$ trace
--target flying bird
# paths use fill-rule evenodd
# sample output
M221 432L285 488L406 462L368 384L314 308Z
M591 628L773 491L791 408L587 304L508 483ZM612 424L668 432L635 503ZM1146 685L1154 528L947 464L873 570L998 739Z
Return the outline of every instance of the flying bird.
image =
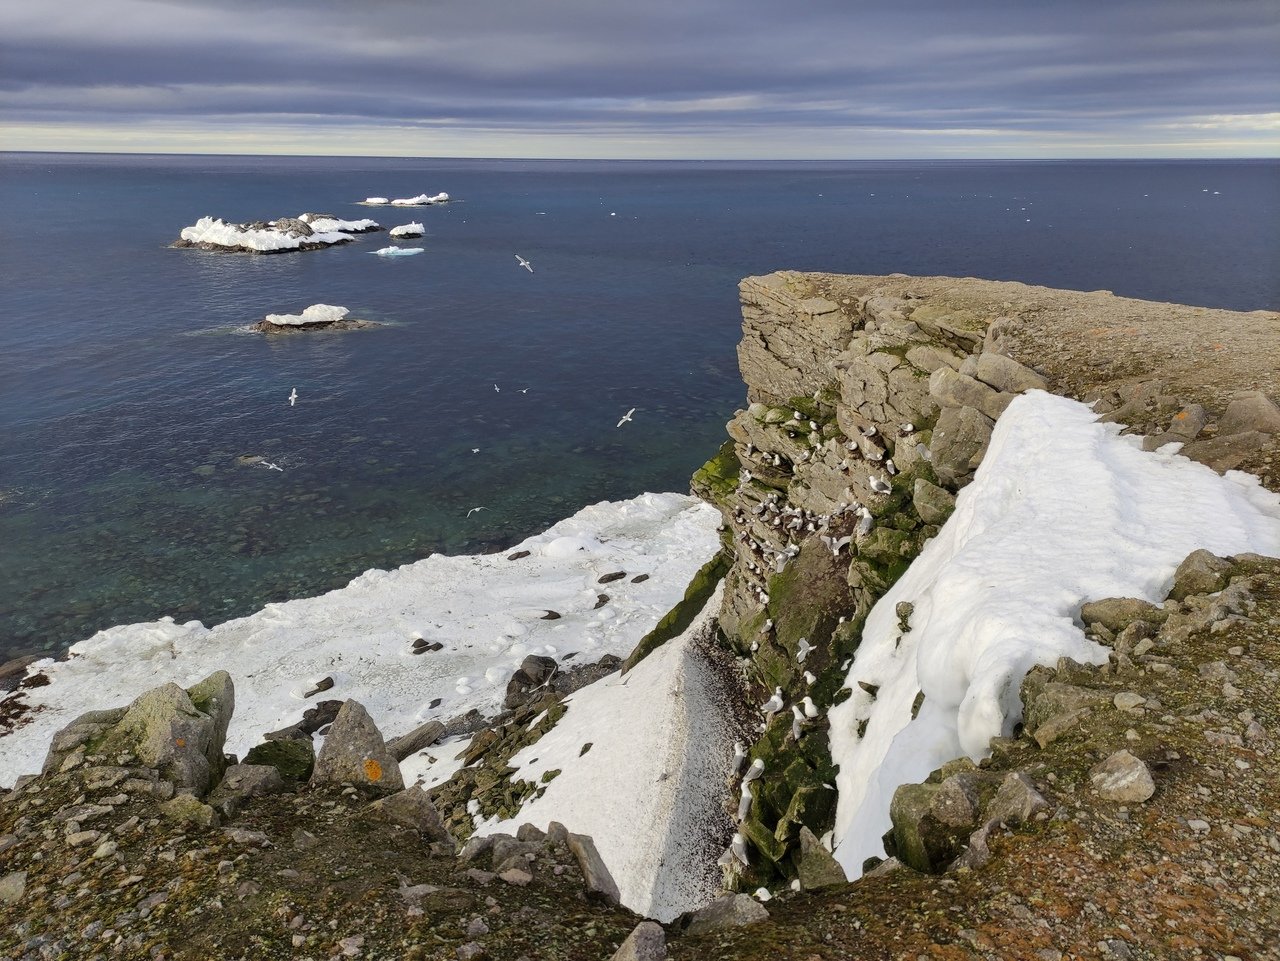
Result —
M293 387L288 398L289 404L292 408L295 405L298 398L298 393L296 387Z
M478 454L479 453L481 449L479 448L473 448L471 452L474 454Z
M531 273L534 272L530 262L521 256L517 254L515 255L520 267L522 267Z
M279 466L272 462L264 462L263 463L266 468L270 470L274 470L283 472L283 468L279 467Z
M812 645L803 637L797 641L797 653L796 658L798 663L803 663L807 657L808 653L812 650Z
M468 511L466 516L469 517L473 514L486 508L482 506L478 506L473 508Z
M632 421L632 416L637 408L633 407L620 419L616 426L619 428L624 424Z
M495 392L500 392L500 390L499 386L496 383L493 385Z

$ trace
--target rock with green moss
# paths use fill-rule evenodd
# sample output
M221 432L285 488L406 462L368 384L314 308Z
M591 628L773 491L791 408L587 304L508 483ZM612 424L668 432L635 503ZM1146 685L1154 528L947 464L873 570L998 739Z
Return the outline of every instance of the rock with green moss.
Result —
M254 765L267 765L277 770L282 778L291 782L301 782L310 778L315 762L316 756L312 740L308 737L267 741L252 748L245 757L244 763Z
M160 804L158 810L167 819L197 828L208 829L219 826L220 821L217 813L212 806L202 803L199 799L188 793L180 793L171 799Z
M690 582L683 597L659 622L656 626L641 639L623 664L622 670L624 674L667 641L683 633L703 609L718 584L729 570L731 563L729 556L723 551L718 553L697 572Z
M691 485L694 494L714 504L721 503L731 495L737 487L741 465L735 453L733 441L726 441L720 448L716 455L706 462L692 477Z

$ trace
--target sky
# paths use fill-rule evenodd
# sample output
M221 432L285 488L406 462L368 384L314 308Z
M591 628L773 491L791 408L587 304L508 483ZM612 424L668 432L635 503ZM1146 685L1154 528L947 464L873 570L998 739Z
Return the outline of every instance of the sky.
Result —
M628 3L586 0L61 0L51 8L26 0L0 0L0 149L134 152L594 158L863 159L904 158L1251 157L1280 155L1280 0L646 0Z

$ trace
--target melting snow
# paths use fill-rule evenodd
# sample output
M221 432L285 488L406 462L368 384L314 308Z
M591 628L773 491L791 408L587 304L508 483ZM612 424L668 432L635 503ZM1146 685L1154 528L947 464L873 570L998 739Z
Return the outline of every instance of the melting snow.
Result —
M338 306L322 304L314 304L305 309L299 315L283 314L267 314L265 320L270 323L281 326L300 326L316 323L331 323L341 320L349 314L348 308Z

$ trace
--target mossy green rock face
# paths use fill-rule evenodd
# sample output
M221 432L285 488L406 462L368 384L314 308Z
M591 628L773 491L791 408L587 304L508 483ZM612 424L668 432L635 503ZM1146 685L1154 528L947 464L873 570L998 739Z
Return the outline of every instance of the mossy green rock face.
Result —
M730 555L721 550L694 575L681 601L666 614L653 629L641 639L623 664L622 670L624 674L664 643L684 632L703 608L718 584L726 575L731 565Z
M706 462L692 477L691 486L694 494L714 504L720 504L733 493L737 486L741 464L734 451L733 441L726 441L720 448L715 456Z
M275 768L286 781L305 781L310 777L315 763L315 751L311 738L303 739L287 739L268 741L256 746L249 751L244 760L244 764L267 765Z

